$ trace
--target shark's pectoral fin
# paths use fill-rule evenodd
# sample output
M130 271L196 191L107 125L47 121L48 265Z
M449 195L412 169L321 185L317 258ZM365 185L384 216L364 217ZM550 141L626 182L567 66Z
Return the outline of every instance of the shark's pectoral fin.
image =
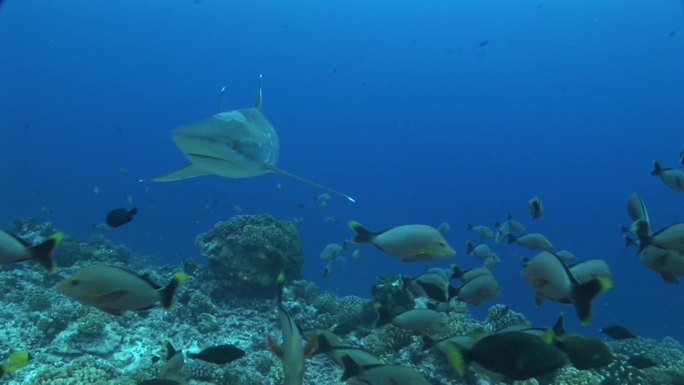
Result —
M207 172L198 168L192 164L188 164L188 165L169 173L161 175L157 177L149 179L150 181L161 182L175 181L180 180L201 176L208 175Z
M309 185L330 193L342 197L351 202L356 202L356 200L350 196L313 181L304 178L284 170L274 165L269 166L265 167L268 171L276 173Z

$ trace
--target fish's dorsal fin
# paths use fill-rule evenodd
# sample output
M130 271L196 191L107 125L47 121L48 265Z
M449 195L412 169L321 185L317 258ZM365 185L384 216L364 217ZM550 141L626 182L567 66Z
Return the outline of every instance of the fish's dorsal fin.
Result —
M258 83L258 87L256 96L254 104L254 107L258 109L260 112L262 109L262 81L263 75L259 73Z
M0 230L1 231L5 233L14 239L18 242L25 247L31 247L31 243L23 239L17 235L8 231Z

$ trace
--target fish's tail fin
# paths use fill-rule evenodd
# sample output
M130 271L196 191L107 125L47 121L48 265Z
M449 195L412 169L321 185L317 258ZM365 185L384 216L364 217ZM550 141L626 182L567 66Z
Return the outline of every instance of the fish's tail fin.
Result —
M519 239L514 235L509 233L507 236L507 244L511 244L516 242Z
M422 343L421 350L427 350L433 347L436 343L436 341L434 339L427 335L424 335L420 338L422 339Z
M390 323L391 323L394 317L392 313L390 312L379 303L373 304L373 309L377 312L377 317L373 325L374 328L378 328Z
M31 357L28 351L18 351L10 354L9 358L7 362L0 365L0 377L5 373L12 373L26 366L28 362Z
M466 254L469 255L473 255L474 253L475 248L472 242L470 241L466 241L467 250Z
M649 246L652 242L652 238L650 228L650 226L648 222L642 219L637 219L632 225L631 230L637 237L639 241L639 247L640 251Z
M557 320L551 329L552 329L553 332L555 336L561 336L565 334L564 323L564 313L561 312Z
M574 284L572 290L572 297L578 317L583 325L588 325L591 319L592 303L594 298L603 292L613 287L613 282L609 278L600 277L581 284Z
M474 226L470 223L467 224L467 229L468 231L472 231L474 228Z
M447 359L454 370L461 378L467 373L468 365L464 349L458 345L454 343L449 343L447 349Z
M353 220L348 222L349 228L356 232L356 235L350 240L354 243L371 243L376 234L367 229L357 221Z
M623 238L625 241L625 247L636 246L638 247L638 242L634 238L624 235L623 234Z
M363 367L353 360L347 353L341 355L340 359L342 363L344 370L340 381L345 381L350 378L360 375L363 371Z
M166 351L166 361L168 361L179 352L177 350L170 341L166 340L164 344Z
M654 168L650 174L650 175L655 176L661 175L663 172L662 166L661 166L659 161L658 160L654 160L653 162L653 166Z
M64 235L62 232L58 232L43 242L37 245L30 247L29 250L31 257L37 261L51 273L55 272L56 268L53 260L51 256L52 251L57 244L63 239Z
M403 275L399 277L401 277L402 285L402 290L409 290L411 286L412 280L410 277L404 276Z
M334 347L332 345L328 339L323 333L318 333L320 334L317 334L315 339L317 340L317 352L320 353L327 353L333 350Z
M307 358L313 355L318 352L318 346L319 340L316 335L314 338L311 338L307 340L305 345L303 348L303 354L305 358Z
M448 300L444 301L448 303L452 298L456 298L457 297L459 293L459 289L449 284L447 287L447 299Z
M165 309L170 310L173 304L173 299L178 288L186 281L188 277L186 273L182 272L175 272L170 282L165 287L160 290L161 303Z
M449 277L452 279L461 279L463 276L463 271L454 263L455 264L451 264L450 268L452 272L451 276Z

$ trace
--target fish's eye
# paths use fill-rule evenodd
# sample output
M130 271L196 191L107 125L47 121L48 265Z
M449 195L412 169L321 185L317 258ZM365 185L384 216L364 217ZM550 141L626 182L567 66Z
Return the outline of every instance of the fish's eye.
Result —
M79 279L72 279L70 282L70 283L72 286L76 286L79 285L80 281Z

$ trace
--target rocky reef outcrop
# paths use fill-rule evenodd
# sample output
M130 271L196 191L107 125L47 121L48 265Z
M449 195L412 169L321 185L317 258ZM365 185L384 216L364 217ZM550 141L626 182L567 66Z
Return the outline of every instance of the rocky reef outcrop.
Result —
M240 215L218 223L210 230L197 236L196 244L202 255L210 262L206 279L213 281L215 287L210 294L214 298L225 297L227 293L232 296L257 297L272 297L275 289L275 281L280 271L284 272L288 280L299 278L304 259L304 254L298 231L292 221L281 221L269 215Z

